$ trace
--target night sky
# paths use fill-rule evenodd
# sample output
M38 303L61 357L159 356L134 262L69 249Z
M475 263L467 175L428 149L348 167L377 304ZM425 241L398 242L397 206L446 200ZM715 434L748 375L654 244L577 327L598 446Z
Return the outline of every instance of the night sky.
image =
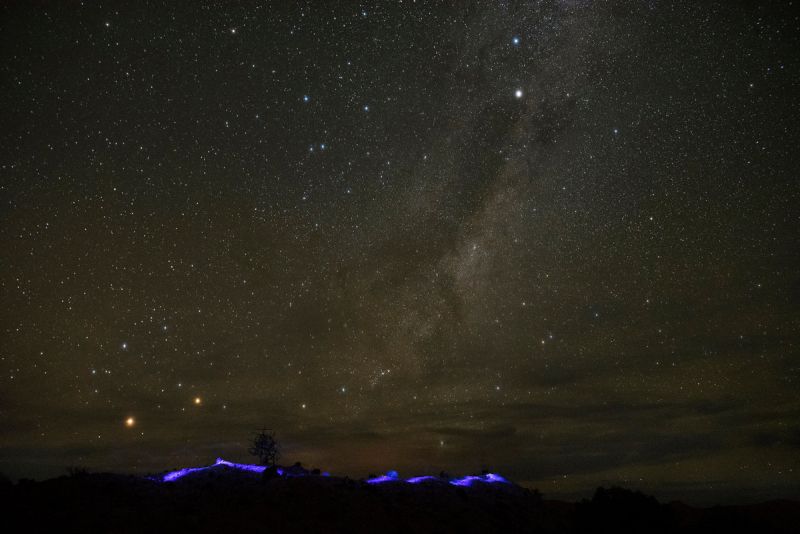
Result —
M491 469L553 497L587 495L598 485L615 483L690 502L747 501L800 495L800 206L798 118L800 23L789 2L541 1L509 2L284 2L4 2L0 15L0 470L11 478L57 476L68 466L139 473L210 463L218 456L248 462L247 441L261 426L276 430L285 463L297 462L357 477L396 468L403 475Z

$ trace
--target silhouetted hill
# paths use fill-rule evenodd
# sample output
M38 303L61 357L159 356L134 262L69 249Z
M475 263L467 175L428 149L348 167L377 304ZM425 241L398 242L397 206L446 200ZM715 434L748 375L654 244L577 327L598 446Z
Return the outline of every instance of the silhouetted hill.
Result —
M414 484L391 480L376 484L336 477L308 475L298 476L266 476L220 466L211 470L193 472L173 482L124 475L82 473L41 482L24 481L0 486L5 525L14 525L4 532L60 531L107 532L415 532L792 532L800 522L800 503L779 501L750 506L734 506L699 509L677 503L659 504L654 498L619 488L599 489L592 500L575 503L542 500L539 494L512 484L475 483L468 486L455 486L435 476Z

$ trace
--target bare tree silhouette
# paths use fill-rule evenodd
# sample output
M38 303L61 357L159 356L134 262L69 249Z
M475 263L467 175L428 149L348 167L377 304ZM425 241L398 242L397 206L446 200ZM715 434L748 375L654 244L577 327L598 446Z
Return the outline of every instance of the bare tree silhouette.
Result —
M280 455L279 446L274 436L274 432L270 429L264 429L256 433L252 441L252 445L249 449L250 454L258 457L261 464L268 466L274 466Z

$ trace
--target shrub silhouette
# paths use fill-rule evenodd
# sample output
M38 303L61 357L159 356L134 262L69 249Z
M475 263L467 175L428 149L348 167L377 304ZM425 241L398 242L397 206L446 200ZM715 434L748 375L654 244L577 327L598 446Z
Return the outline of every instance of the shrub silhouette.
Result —
M272 479L280 477L277 467L273 465L268 467L263 471L262 476L263 479L266 480Z
M83 477L88 476L89 472L88 468L81 466L70 466L66 468L67 474L70 477Z

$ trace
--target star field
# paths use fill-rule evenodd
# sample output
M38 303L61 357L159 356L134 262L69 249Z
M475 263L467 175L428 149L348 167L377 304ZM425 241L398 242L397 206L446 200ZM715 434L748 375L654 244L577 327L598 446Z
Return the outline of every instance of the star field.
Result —
M443 4L409 0L394 2L81 3L5 4L2 8L0 180L0 470L10 476L55 476L67 465L142 473L223 458L246 460L247 440L257 427L275 428L286 459L356 476L395 468L408 475L489 468L555 497L581 494L604 482L701 502L796 496L800 479L799 254L800 188L797 184L798 20L787 3L529 1Z

